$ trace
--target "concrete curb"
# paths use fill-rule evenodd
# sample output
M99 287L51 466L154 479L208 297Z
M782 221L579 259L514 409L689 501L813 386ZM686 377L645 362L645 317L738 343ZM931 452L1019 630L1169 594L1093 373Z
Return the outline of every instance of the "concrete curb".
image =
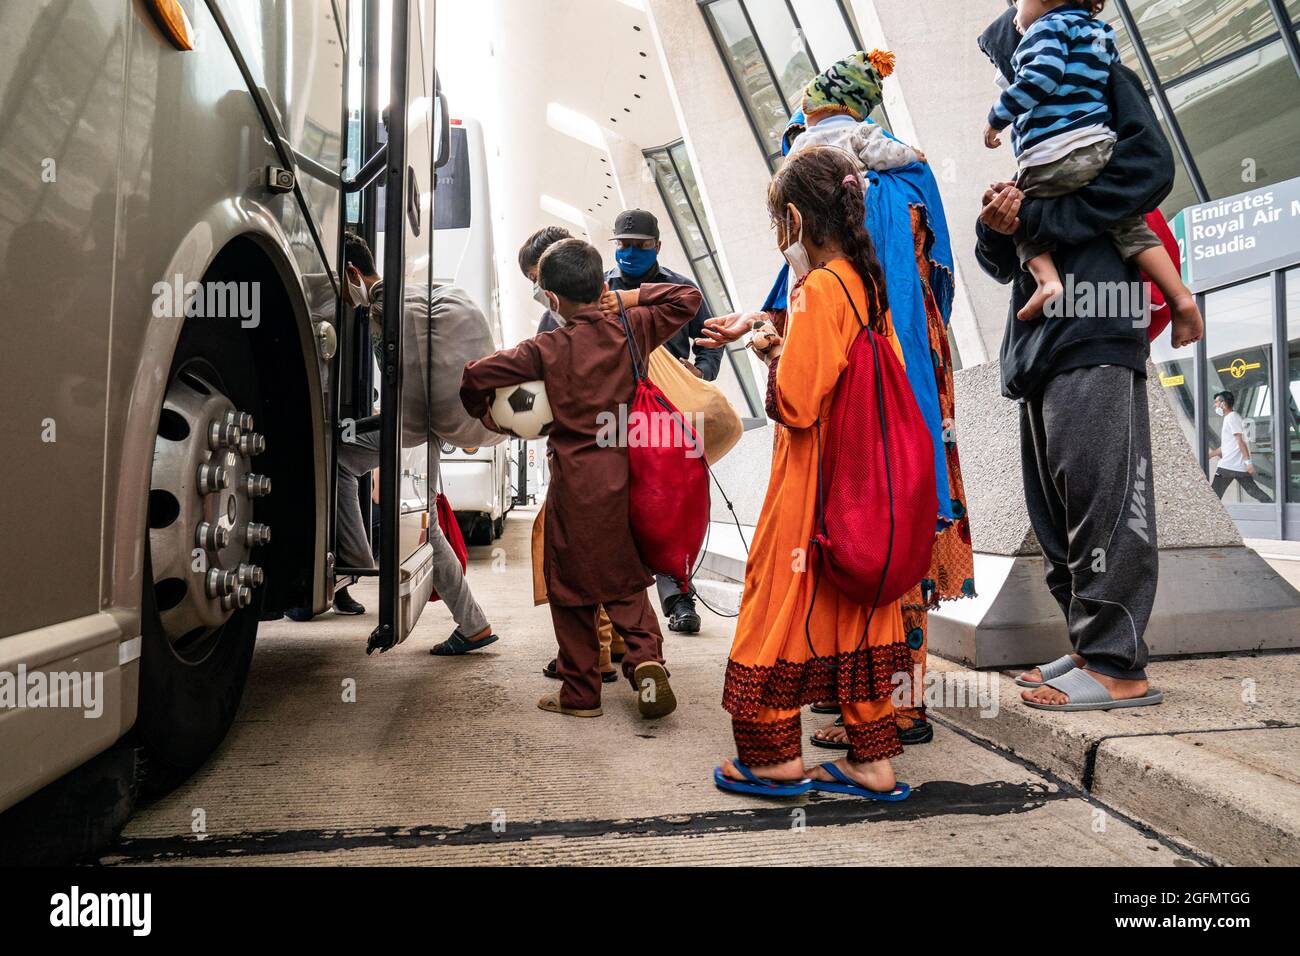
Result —
M1221 658L1153 664L1153 673L1170 704L1117 712L1050 713L1023 706L1013 673L977 672L931 655L929 672L953 684L996 679L997 707L935 707L934 718L1017 755L1094 795L1104 805L1190 846L1218 862L1234 865L1300 865L1300 713L1291 694L1263 704L1236 702L1241 673L1264 673L1270 687L1285 685L1300 666L1300 656L1268 655L1255 658Z

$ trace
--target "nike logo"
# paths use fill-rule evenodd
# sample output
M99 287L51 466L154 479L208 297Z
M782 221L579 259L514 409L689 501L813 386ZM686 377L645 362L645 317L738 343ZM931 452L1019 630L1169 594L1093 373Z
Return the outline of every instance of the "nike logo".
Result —
M1130 516L1127 522L1128 527L1150 545L1146 501L1146 479L1148 463L1146 457L1141 457L1137 465L1130 507Z

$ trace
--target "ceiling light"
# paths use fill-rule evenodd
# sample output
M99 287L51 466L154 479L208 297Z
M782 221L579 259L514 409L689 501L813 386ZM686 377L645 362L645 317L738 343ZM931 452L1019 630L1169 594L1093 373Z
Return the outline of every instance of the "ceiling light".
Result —
M541 209L549 214L584 228L585 221L580 210L549 195L542 194L539 203Z
M602 129L593 119L559 103L553 102L547 104L547 121L549 126L559 132L595 148L605 150L606 144Z

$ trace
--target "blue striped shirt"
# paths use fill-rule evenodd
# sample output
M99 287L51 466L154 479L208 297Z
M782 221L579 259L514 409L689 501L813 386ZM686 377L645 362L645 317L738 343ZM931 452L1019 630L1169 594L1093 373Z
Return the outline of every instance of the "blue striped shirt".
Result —
M998 131L1012 125L1012 144L1016 155L1053 137L1095 125L1112 125L1106 93L1111 66L1119 60L1114 31L1109 25L1091 16L1083 6L1072 4L1048 12L1031 25L1019 43L1011 62L1016 76L989 113L989 124Z

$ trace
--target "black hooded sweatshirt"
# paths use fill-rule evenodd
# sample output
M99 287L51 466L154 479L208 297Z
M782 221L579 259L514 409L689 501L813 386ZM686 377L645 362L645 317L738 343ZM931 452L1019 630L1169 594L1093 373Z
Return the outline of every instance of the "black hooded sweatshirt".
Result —
M1077 192L1052 199L1025 199L1019 212L1024 232L1033 242L1056 242L1055 261L1068 290L1071 278L1077 292L1089 286L1096 300L1131 304L1120 314L1085 316L1069 313L1022 322L1014 316L1036 289L1034 278L1020 266L1013 239L977 223L976 255L983 269L1000 283L1012 283L1012 297L1000 355L1004 396L1020 400L1036 396L1051 377L1072 369L1110 364L1129 367L1144 375L1149 347L1139 297L1115 300L1100 283L1138 283L1139 270L1121 258L1106 229L1126 216L1153 211L1171 190L1174 176L1173 156L1138 78L1127 66L1113 65L1107 91L1117 143L1110 161L1095 181ZM1011 58L1019 39L1012 9L1000 16L979 38L979 46L1007 78L1012 79Z

